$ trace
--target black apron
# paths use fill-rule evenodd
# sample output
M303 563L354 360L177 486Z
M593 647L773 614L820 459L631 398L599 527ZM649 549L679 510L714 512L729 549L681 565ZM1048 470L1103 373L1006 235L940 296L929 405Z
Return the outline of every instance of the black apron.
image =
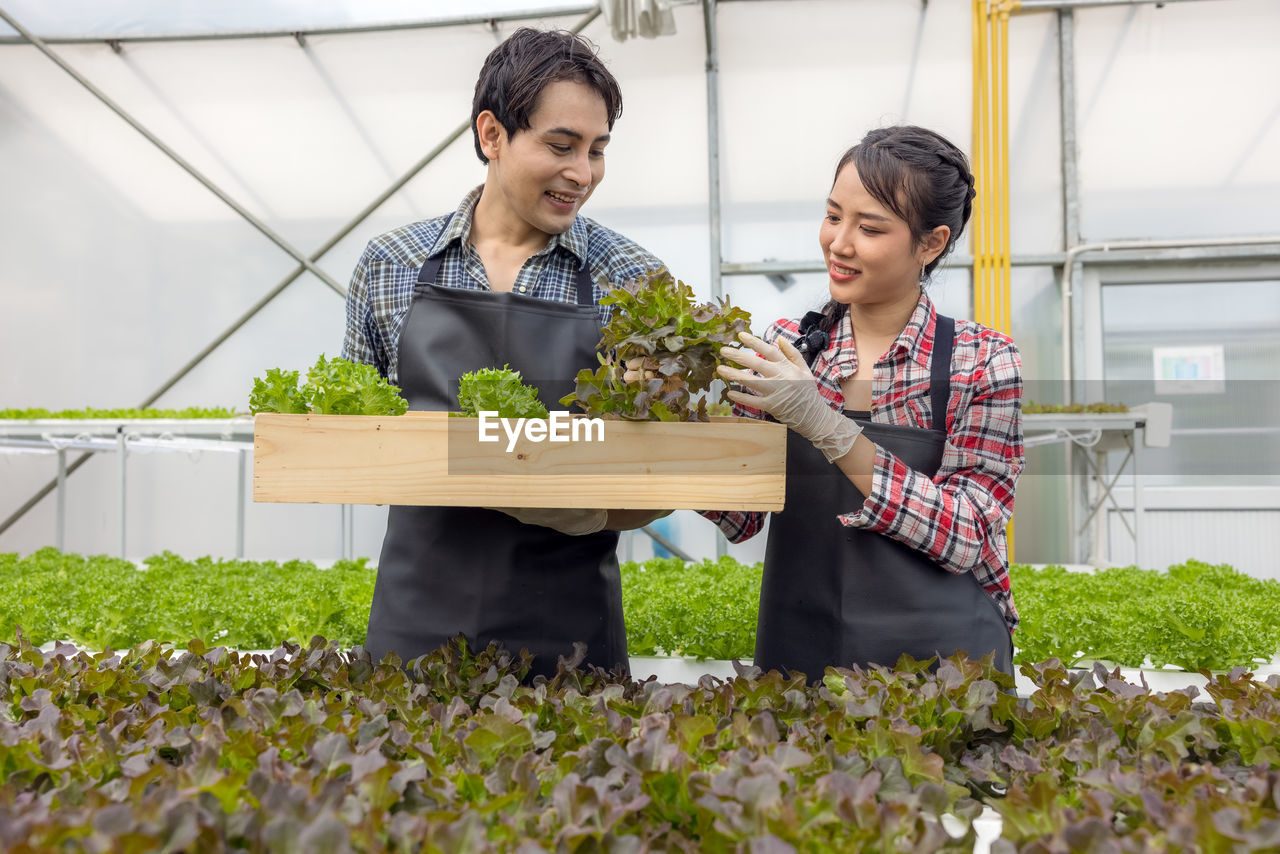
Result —
M821 680L825 667L875 663L892 667L903 652L919 660L963 650L974 660L994 651L996 666L1012 675L1011 635L996 604L969 573L951 574L923 554L883 534L842 526L836 516L860 508L866 497L806 439L788 431L786 508L771 517L765 560L754 663L762 668L803 672L812 683ZM899 457L911 469L931 477L939 470L945 445L954 321L938 315L931 368L932 429L874 423L867 419L857 419L868 439Z
M434 650L461 632L477 650L497 639L514 654L525 648L536 656L529 677L556 674L558 656L571 656L575 640L587 643L587 662L610 669L628 665L615 531L572 537L545 527L524 524L501 512L482 508L392 506L377 573L366 642L375 662L392 650L405 662ZM588 266L584 264L577 277L577 304L557 303L511 293L461 290L434 285L443 255L423 265L399 343L399 383L412 410L457 410L458 379L464 372L508 364L539 390L541 400L550 409L562 409L558 399L572 391L578 370L594 367L601 333Z

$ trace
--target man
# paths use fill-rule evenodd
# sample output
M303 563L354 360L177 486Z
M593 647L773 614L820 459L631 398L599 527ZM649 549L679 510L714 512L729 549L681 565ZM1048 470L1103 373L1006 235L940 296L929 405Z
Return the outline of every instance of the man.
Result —
M598 281L620 283L663 265L639 245L577 214L604 176L604 152L622 105L618 84L587 42L571 34L521 28L487 56L475 88L471 120L476 152L487 168L485 183L469 194L452 214L403 227L371 240L354 272L347 302L346 358L374 365L403 392L414 410L457 410L457 379L466 371L508 364L540 389L543 402L555 410L580 368L595 368L601 324L609 319ZM574 641L587 643L587 662L610 668L628 664L616 550L618 531L642 526L658 515L647 511L394 507L390 511L365 643L376 661L392 650L406 661L433 650L461 631L479 648L496 639L513 652L526 648L535 655L532 674L555 674L558 656L571 654Z

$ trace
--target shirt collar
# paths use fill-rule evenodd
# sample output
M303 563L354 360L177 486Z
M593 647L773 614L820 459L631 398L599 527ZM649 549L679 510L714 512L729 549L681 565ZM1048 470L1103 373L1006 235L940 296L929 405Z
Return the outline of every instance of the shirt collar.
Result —
M476 205L482 193L483 185L479 185L466 195L456 209L446 228L440 235L428 254L429 259L442 253L455 241L460 241L464 247L469 240ZM578 260L580 266L586 263L588 242L587 227L582 217L578 216L574 220L570 229L562 234L553 235L546 248L537 254L550 253L558 247L566 250Z
M896 355L905 355L919 365L927 366L931 358L936 320L936 312L932 302L922 289L916 306L907 323L890 348L890 353Z

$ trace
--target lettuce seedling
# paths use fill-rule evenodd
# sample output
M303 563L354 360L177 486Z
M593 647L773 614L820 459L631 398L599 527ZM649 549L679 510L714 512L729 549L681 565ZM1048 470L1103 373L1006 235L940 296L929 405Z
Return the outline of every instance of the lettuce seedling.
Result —
M459 381L459 394L460 416L477 417L481 411L496 412L503 418L549 418L548 411L538 398L539 390L523 383L521 372L511 369L508 364L500 368L483 368L463 374Z
M295 414L304 414L309 412L309 407L302 397L298 387L299 371L284 371L279 368L272 368L267 371L265 379L259 378L254 380L253 387L249 400L250 412L256 414L261 412Z
M400 415L407 411L408 403L399 394L400 389L386 381L373 366L350 361L339 357L327 359L322 353L315 365L308 370L307 381L299 387L299 372L269 369L265 379L256 379L250 399L250 411L255 414L262 412L306 414Z

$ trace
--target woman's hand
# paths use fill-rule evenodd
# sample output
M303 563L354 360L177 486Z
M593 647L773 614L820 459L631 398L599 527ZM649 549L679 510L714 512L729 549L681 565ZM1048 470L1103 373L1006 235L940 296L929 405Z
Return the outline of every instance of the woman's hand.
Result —
M859 425L831 408L818 390L815 378L799 352L784 338L775 346L747 333L739 333L739 339L750 349L725 347L719 351L722 358L751 368L743 370L721 365L717 370L718 375L743 387L751 393L731 389L726 395L737 403L766 412L814 444L831 462L848 454L861 430Z

